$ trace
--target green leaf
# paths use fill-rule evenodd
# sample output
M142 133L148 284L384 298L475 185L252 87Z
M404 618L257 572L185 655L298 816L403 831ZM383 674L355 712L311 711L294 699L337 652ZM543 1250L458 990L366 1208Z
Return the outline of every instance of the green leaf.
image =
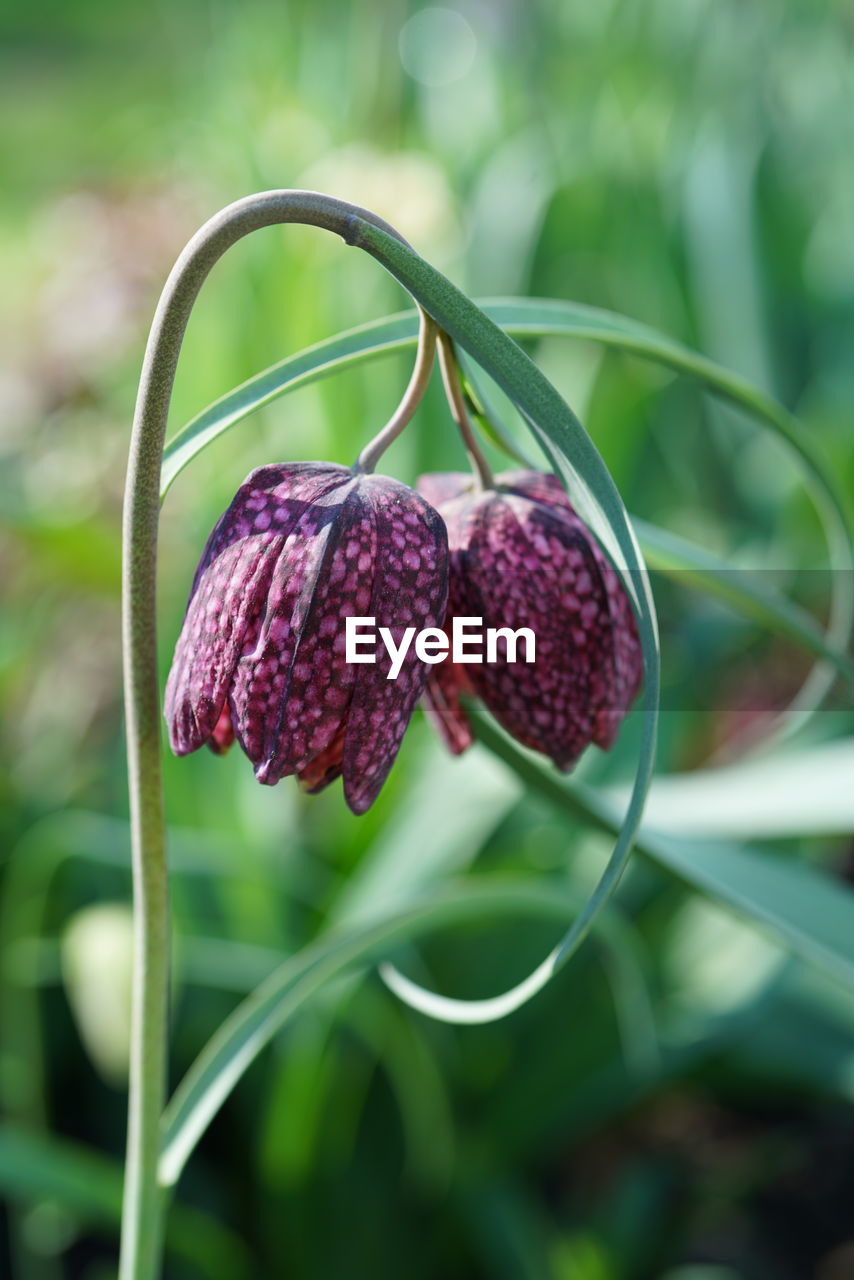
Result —
M415 902L397 902L355 925L329 933L284 962L221 1025L180 1083L164 1113L160 1179L164 1187L175 1184L200 1137L249 1065L269 1041L303 1007L337 978L358 972L402 942L410 942L431 933L468 922L526 916L563 923L580 905L565 885L550 880L494 875L448 884L423 895ZM632 931L617 913L600 913L595 923L603 945L603 956L612 985L628 1062L639 1077L651 1073L657 1060L657 1039L642 964Z
M547 458L572 495L573 502L613 559L635 607L644 662L643 717L633 791L610 858L589 899L561 941L532 974L514 989L484 1001L448 1001L437 998L433 1008L435 1016L468 1022L489 1020L506 1015L539 990L582 943L599 912L614 892L627 863L654 768L659 696L659 652L656 618L646 570L629 518L616 487L594 444L564 400L527 354L482 310L406 245L372 224L360 223L352 242L367 250L393 274L417 301L515 404ZM426 1011L433 995L414 986L406 980L406 999Z
M735 1060L766 1080L809 1089L817 1097L854 1102L854 1074L852 1070L852 1034L854 1030L854 996L837 984L828 982L816 969L798 965L790 968L779 985L776 996L759 1018L754 1017L744 1036L731 1047Z
M46 1200L55 1202L88 1224L106 1227L118 1235L122 1204L122 1168L116 1161L94 1150L58 1137L40 1135L21 1128L5 1125L0 1128L0 1189L8 1200L28 1204ZM167 1233L167 1247L175 1254L193 1263L214 1280L237 1280L252 1274L251 1261L244 1245L232 1232L206 1213L184 1205L177 1205L170 1217Z
M828 835L848 836L854 829L854 737L742 761L730 766L655 777L647 802L643 825L659 832L678 833L687 837L722 836L744 839ZM610 793L617 803L625 803L625 795Z
M677 838L645 829L638 848L695 889L717 899L768 932L795 954L850 987L854 987L854 893L818 869L781 857L733 844Z
M567 914L567 903L554 886L544 882L498 877L491 881L480 880L445 887L409 905L399 906L377 919L322 938L290 958L228 1017L209 1042L180 1084L166 1109L160 1175L163 1185L173 1185L202 1134L247 1067L278 1030L326 984L355 967L362 967L389 951L398 942L411 940L441 928L471 921L526 914L563 921Z
M97 1152L59 1139L51 1139L5 1125L0 1131L0 1186L9 1198L26 1202L49 1197L91 1222L102 1222L117 1225L121 1216L122 1174L120 1165Z
M632 518L648 567L670 576L683 585L691 585L719 599L746 617L787 638L834 667L838 673L854 688L854 662L846 652L833 647L822 630L807 612L765 584L756 573L738 569L707 550L639 518Z
M644 823L636 839L637 850L679 877L692 889L711 897L767 931L793 953L821 969L850 988L854 988L854 894L847 887L816 868L736 844L670 836ZM476 725L478 739L507 764L524 783L564 813L583 818L610 833L619 829L621 809L612 799L578 783L567 783L520 750L476 709L469 714Z

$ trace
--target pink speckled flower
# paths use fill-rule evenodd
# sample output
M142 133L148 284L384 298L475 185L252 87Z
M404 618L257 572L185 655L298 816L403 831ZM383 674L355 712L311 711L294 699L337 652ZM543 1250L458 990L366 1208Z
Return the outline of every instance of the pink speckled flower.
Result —
M225 751L236 736L262 783L273 784L294 773L307 791L319 791L342 774L346 801L354 812L363 813L375 800L393 763L411 715L424 687L428 668L409 649L398 678L387 680L390 659L381 645L374 665L345 662L345 617L372 616L400 642L404 628L441 625L446 606L448 575L447 535L442 520L422 497L399 482L323 462L262 466L248 477L211 534L197 570L166 690L165 710L173 751L182 756L207 743L214 751Z
M473 492L471 477L454 473L422 476L416 487L439 511L449 528L450 586L446 628L453 617L482 617L484 627L530 628L536 636L536 661L528 665L520 648L516 661L507 662L499 640L498 662L460 665L449 661L431 668L424 706L450 750L458 755L472 742L472 733L459 696L477 694L507 731L520 742L550 757L561 770L569 770L589 743L609 748L642 680L641 650L632 608L622 583L555 477L527 470L499 474L492 490Z

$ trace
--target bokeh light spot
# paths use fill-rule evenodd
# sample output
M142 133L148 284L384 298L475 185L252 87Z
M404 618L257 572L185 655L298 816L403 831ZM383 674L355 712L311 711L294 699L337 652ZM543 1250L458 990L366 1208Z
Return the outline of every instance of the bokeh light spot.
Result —
M428 7L409 19L401 30L399 41L400 58L404 68L412 78L429 87L440 87L460 80L470 69L477 53L477 39L469 22L456 11L439 7Z

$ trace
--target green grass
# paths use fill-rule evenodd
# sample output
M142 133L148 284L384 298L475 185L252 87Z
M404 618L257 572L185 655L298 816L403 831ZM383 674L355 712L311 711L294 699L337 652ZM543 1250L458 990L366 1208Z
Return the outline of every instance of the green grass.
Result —
M118 642L118 526L130 416L147 327L162 283L183 241L221 204L266 186L322 185L383 215L470 295L551 297L617 312L658 330L753 383L799 418L851 514L854 287L850 177L854 109L846 6L618 0L465 8L479 43L465 77L432 90L402 70L397 38L418 4L112 4L83 0L0 15L0 259L4 344L0 356L0 849L0 1194L0 1273L16 1280L99 1280L113 1265L125 1100L77 1020L81 997L63 939L90 905L130 901ZM768 570L801 613L764 598L751 613L656 578L665 696L657 767L668 776L704 767L692 802L732 829L695 847L672 829L633 861L605 925L531 1004L495 1026L450 1028L406 1010L362 961L306 999L240 1079L191 1158L177 1191L168 1277L237 1276L682 1280L705 1265L732 1279L803 1280L847 1239L854 1124L846 920L850 905L844 742L854 731L850 699L838 684L826 709L766 752L745 824L745 786L702 790L760 709L782 708L801 684L827 611L826 547L808 495L779 447L688 378L627 353L530 333L523 342L585 424L634 515L691 543L716 562ZM176 940L172 1085L180 1081L220 1023L280 961L314 955L333 926L445 894L525 894L566 908L467 917L397 949L393 958L411 979L452 997L482 999L518 982L557 941L599 874L611 845L592 814L511 773L485 750L449 762L418 713L376 809L354 820L334 789L315 799L257 786L239 753L166 761ZM312 231L287 227L252 237L215 270L189 326L173 404L172 431L261 370L339 332L404 309L407 296L375 263ZM246 472L263 461L319 457L348 462L390 413L409 373L401 352L298 389L261 409L178 476L163 506L159 640L165 677L194 565L208 531ZM387 461L398 477L465 465L437 386ZM585 759L579 781L620 796L634 773L640 728L632 716L614 753ZM517 440L521 427L501 391L485 379L477 385ZM830 818L809 797L832 785L840 803ZM774 805L773 769L780 758L787 804ZM682 807L669 779L658 805Z

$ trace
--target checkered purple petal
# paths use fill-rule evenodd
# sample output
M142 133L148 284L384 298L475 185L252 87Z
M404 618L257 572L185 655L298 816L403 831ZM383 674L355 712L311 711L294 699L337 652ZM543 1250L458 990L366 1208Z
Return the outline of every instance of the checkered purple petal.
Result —
M446 612L448 572L447 535L445 525L433 508L412 490L385 476L366 476L360 479L360 497L372 514L377 540L377 552L368 615L376 619L376 628L387 627L396 646L400 646L405 630L441 626ZM353 812L362 813L372 804L387 777L416 704L423 691L429 667L418 659L412 642L396 678L387 679L392 662L384 645L378 646L376 663L359 665L345 731L342 766L345 796Z
M264 467L250 474L211 534L196 573L166 689L165 710L173 750L180 755L194 751L212 737L223 710L232 677L255 621L264 609L276 562L290 531L317 496L350 475L345 469L323 464L302 464L294 466Z
M571 767L589 741L609 747L641 682L641 655L635 620L625 588L554 475L530 471L513 471L497 475L495 491L474 493L469 475L444 473L419 477L418 491L437 504L448 526L451 560L448 629L454 616L481 616L485 626L531 627L536 637L536 664L497 662L456 668L450 661L431 671L424 707L451 750L459 754L472 738L459 695L467 683L480 695L507 730L521 742L550 756L563 770Z
M373 614L398 643L407 625L417 630L442 622L447 594L447 536L443 522L423 499L399 482L326 464L263 467L248 478L210 536L195 578L167 689L166 711L173 748L181 755L207 742L217 753L226 750L235 736L255 766L256 776L267 785L296 772L304 789L317 792L343 772L346 798L354 812L361 813L374 801L393 762L429 670L411 648L395 681L386 679L390 660L380 647L376 667L345 662L346 617Z

